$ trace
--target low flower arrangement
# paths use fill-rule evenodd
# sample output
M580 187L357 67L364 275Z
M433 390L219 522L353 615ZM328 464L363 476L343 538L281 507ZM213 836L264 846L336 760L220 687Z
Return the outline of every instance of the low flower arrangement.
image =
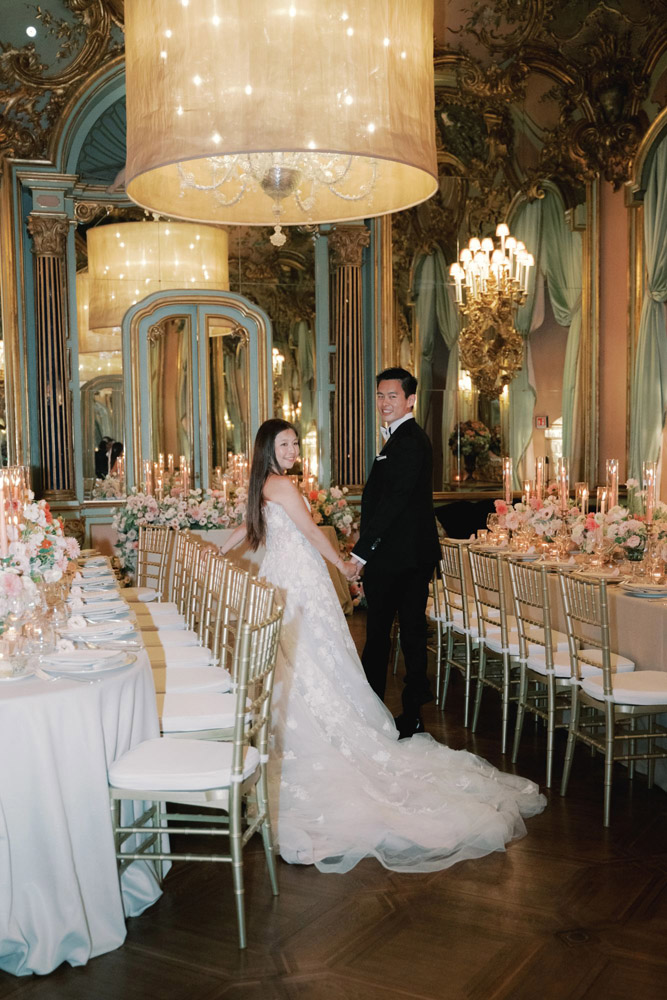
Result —
M124 485L119 477L109 475L101 479L96 479L92 491L92 497L96 499L115 499L123 497L125 493Z
M632 560L642 560L647 540L647 526L643 517L634 514L627 508L615 505L605 516L605 537L621 547L626 557Z
M153 525L166 525L178 529L191 528L197 530L234 527L242 522L245 515L247 495L245 488L235 487L226 500L222 491L194 489L183 495L176 491L160 500L153 496L133 490L128 496L123 506L115 515L112 522L118 533L116 548L122 568L131 575L136 567L136 551L140 526Z

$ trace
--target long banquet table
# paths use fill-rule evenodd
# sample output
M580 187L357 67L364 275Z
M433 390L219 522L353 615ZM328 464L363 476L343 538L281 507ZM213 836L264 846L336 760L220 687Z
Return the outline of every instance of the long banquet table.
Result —
M139 914L161 894L149 865L131 865L122 877L122 896L117 873L107 786L107 766L136 743L159 735L154 688L147 653L139 649L134 665L112 671L93 681L68 679L44 680L33 676L0 685L0 968L13 974L48 973L67 960L73 967L120 946L126 936L123 902L128 916Z

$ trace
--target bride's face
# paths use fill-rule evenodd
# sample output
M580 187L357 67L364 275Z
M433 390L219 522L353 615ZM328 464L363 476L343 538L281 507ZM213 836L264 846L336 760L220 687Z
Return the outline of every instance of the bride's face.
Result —
M282 472L291 469L298 459L299 455L299 449L298 438L295 432L291 428L280 432L275 439L275 455L278 466Z

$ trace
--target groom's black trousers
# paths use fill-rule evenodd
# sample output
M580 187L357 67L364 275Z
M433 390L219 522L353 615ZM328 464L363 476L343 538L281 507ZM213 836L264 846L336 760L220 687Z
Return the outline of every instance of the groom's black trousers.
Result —
M370 564L364 569L363 584L368 607L365 645L362 656L362 662L369 684L380 698L384 699L391 644L391 629L396 612L399 618L401 647L406 669L402 699L404 713L411 718L419 715L420 706L433 698L427 677L426 622L425 612L433 566L429 565L393 572L384 567L377 569Z

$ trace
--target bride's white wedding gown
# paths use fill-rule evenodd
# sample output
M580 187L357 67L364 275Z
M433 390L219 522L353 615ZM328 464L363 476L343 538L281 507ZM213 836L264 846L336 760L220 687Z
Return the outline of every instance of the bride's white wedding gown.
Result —
M314 864L322 871L347 872L364 857L374 856L387 868L400 871L433 871L504 848L507 842L526 833L523 819L541 812L546 803L534 782L498 771L484 760L465 751L453 751L424 733L399 742L391 714L368 685L324 561L281 506L269 501L265 507L267 538L261 575L280 590L285 607L272 706L273 734L269 768L271 809L280 854L286 862Z

